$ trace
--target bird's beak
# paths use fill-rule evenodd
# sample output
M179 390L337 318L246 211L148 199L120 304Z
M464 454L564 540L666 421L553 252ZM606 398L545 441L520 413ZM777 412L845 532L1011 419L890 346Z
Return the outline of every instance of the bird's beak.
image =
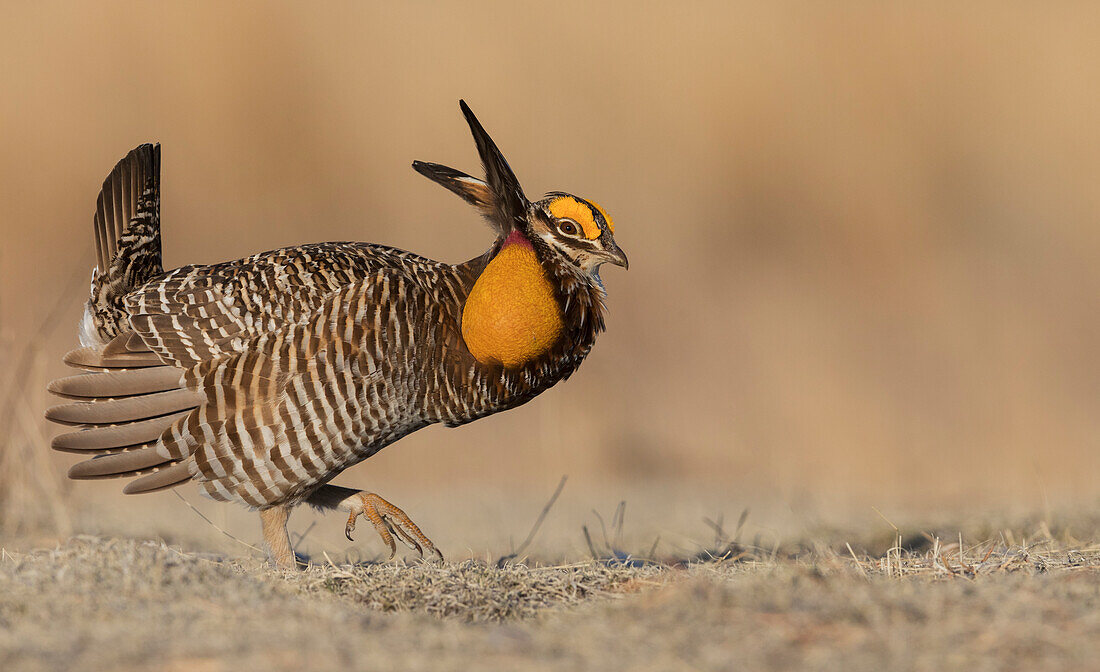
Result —
M629 269L629 264L627 256L623 251L616 243L612 243L612 248L606 251L609 263L623 267L625 269Z

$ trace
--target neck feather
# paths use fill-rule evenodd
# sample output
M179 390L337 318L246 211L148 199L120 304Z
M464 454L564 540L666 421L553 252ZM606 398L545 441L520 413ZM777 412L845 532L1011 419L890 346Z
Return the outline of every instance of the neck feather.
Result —
M554 288L530 240L518 231L513 231L505 240L498 253L488 264L475 283L463 307L462 334L469 351L482 364L503 366L508 369L519 368L549 351L560 339L564 328L562 308Z
M452 383L456 388L477 392L458 403L446 395L440 404L449 410L441 414L441 421L450 426L460 425L486 415L523 404L573 373L589 353L598 335L604 328L604 291L595 280L537 240L523 239L508 245L510 237L501 240L485 255L457 267L467 288L460 329L468 354L453 360ZM561 326L556 339L545 351L515 367L506 367L502 361L478 360L470 344L471 303L483 289L489 289L491 275L486 275L503 251L513 247L522 249L533 246L541 278L551 289Z

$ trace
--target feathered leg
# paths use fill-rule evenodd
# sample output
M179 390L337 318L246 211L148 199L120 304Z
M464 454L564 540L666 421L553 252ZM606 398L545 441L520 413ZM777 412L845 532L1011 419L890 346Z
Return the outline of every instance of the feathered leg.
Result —
M268 546L275 564L279 569L297 569L297 562L291 544L289 534L287 530L287 522L289 515L289 508L285 505L264 509L260 511L264 539Z
M351 540L357 517L361 514L368 519L390 549L390 559L396 552L395 536L412 549L418 551L422 557L442 562L444 558L433 543L408 516L404 511L376 494L333 485L324 485L313 493L307 500L309 504L323 508L340 510L350 512L345 528L345 535Z

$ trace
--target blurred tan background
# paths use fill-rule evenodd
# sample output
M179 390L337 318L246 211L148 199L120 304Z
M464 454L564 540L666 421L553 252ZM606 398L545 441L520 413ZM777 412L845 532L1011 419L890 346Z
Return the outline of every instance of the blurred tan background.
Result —
M447 500L451 492L548 494L564 472L581 492L707 491L731 510L739 506L952 508L1098 503L1100 481L1100 9L1090 3L841 3L709 2L679 6L567 3L520 7L512 3L4 3L0 7L0 363L31 393L64 368L55 362L75 341L75 326L92 264L91 217L99 185L116 160L142 141L162 142L165 264L210 263L284 245L344 239L378 241L456 263L483 252L491 237L471 208L409 169L414 158L478 171L477 156L456 104L465 97L508 157L531 196L557 188L592 197L611 211L632 270L607 270L609 329L577 376L521 409L456 430L432 428L412 436L337 479L394 497ZM72 497L122 506L118 483L65 484ZM52 456L59 474L72 458Z

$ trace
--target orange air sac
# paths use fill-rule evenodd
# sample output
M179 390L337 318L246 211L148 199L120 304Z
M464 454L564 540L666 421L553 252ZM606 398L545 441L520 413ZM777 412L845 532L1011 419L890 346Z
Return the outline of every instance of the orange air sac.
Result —
M476 282L464 306L462 320L462 335L469 350L478 361L484 364L501 364L508 368L516 368L547 352L560 338L563 327L562 312L552 286L529 240L517 231L512 231L499 252L487 266Z

